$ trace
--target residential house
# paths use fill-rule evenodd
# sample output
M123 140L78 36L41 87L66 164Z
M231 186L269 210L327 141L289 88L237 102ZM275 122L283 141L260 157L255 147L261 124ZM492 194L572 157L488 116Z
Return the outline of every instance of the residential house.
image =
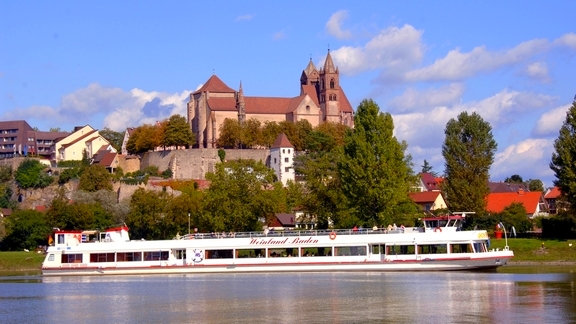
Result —
M134 127L128 127L125 131L124 137L121 148L121 154L124 155L128 155L127 146L127 144L131 136L135 129Z
M275 219L268 226L269 229L280 230L294 229L296 224L295 219L296 221L296 214L279 213L275 215Z
M53 153L53 145L55 141L70 134L67 132L57 132L37 131L30 126L25 120L17 120L15 121L0 121L0 158L9 158L17 156L37 155L42 158L50 159Z
M493 213L500 213L507 207L515 203L519 203L523 205L529 218L532 218L539 215L546 215L545 205L542 192L528 192L521 189L516 192L502 192L490 193L486 198L486 204L487 202L486 211Z
M558 213L558 212L566 209L562 207L561 201L559 204L559 199L561 195L561 190L557 187L553 187L547 189L544 195L544 199L546 203L549 213L549 214L553 215Z
M91 160L97 152L104 146L109 150L116 152L111 143L98 133L98 131L88 125L81 127L76 127L74 132L64 138L57 141L54 145L54 153L51 159L56 163L60 161L73 160L82 160L84 151Z
M432 174L423 172L419 174L419 180L416 186L415 190L420 192L427 191L439 191L441 190L440 186L442 179L443 178L436 177Z
M530 191L528 186L526 184L520 183L497 182L496 182L489 182L488 185L489 189L491 193L517 192L522 189L525 193L526 192Z
M119 162L118 153L110 149L109 149L107 145L103 145L98 152L94 155L92 160L92 164L96 164L104 166L108 170L113 173L118 166Z
M420 192L415 192L409 193L410 198L418 205L420 206L421 210L427 212L431 212L435 210L448 208L447 207L446 203L440 191L424 191Z

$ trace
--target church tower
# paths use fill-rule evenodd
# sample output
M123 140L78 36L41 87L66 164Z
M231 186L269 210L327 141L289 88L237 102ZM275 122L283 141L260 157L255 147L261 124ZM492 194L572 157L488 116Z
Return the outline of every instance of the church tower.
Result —
M329 50L323 68L319 71L320 83L319 100L323 116L323 121L327 121L341 123L340 109L341 91L339 81L339 70L335 67Z

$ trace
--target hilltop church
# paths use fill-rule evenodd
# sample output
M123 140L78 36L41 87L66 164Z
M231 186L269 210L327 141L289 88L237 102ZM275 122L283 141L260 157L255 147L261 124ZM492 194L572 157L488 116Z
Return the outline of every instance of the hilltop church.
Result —
M247 120L254 118L263 123L267 121L272 122L308 120L314 127L324 122L331 122L340 123L353 128L354 123L352 107L340 85L339 78L339 69L335 67L329 51L323 67L319 70L315 67L311 60L301 74L300 83L300 95L293 97L258 97L244 96L241 82L238 91L231 88L215 75L211 76L200 89L190 94L190 98L187 107L187 119L192 131L196 135L197 147L204 148L215 148L220 128L226 118L236 119L241 123Z

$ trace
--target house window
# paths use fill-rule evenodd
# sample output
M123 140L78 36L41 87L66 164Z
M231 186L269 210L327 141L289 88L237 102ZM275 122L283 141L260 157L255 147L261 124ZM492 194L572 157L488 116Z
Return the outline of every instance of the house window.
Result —
M330 82L330 89L334 89L335 83L334 79L331 79Z
M289 162L289 158L287 157L283 160L287 163Z
M278 163L277 162L277 159L275 157L274 159L274 164Z
M287 167L285 168L285 172L289 172L289 169L291 168Z
M425 206L425 210L428 211L432 210L431 209L431 204L426 204Z
M289 150L288 148L288 154L292 153L291 152L290 148Z
M284 154L285 153L285 149L282 149L282 153Z
M306 107L306 111L309 112L310 112L310 107L308 104Z

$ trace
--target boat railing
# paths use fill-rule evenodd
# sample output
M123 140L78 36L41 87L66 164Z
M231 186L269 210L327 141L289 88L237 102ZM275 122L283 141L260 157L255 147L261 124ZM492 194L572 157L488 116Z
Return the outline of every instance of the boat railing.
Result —
M191 239L214 239L237 238L252 238L275 237L327 236L336 235L362 235L385 234L400 234L408 232L423 232L423 228L413 227L409 228L401 228L389 230L385 228L380 229L336 229L332 230L328 229L320 230L274 230L251 232L232 232L194 233L181 236L180 239L186 240Z

